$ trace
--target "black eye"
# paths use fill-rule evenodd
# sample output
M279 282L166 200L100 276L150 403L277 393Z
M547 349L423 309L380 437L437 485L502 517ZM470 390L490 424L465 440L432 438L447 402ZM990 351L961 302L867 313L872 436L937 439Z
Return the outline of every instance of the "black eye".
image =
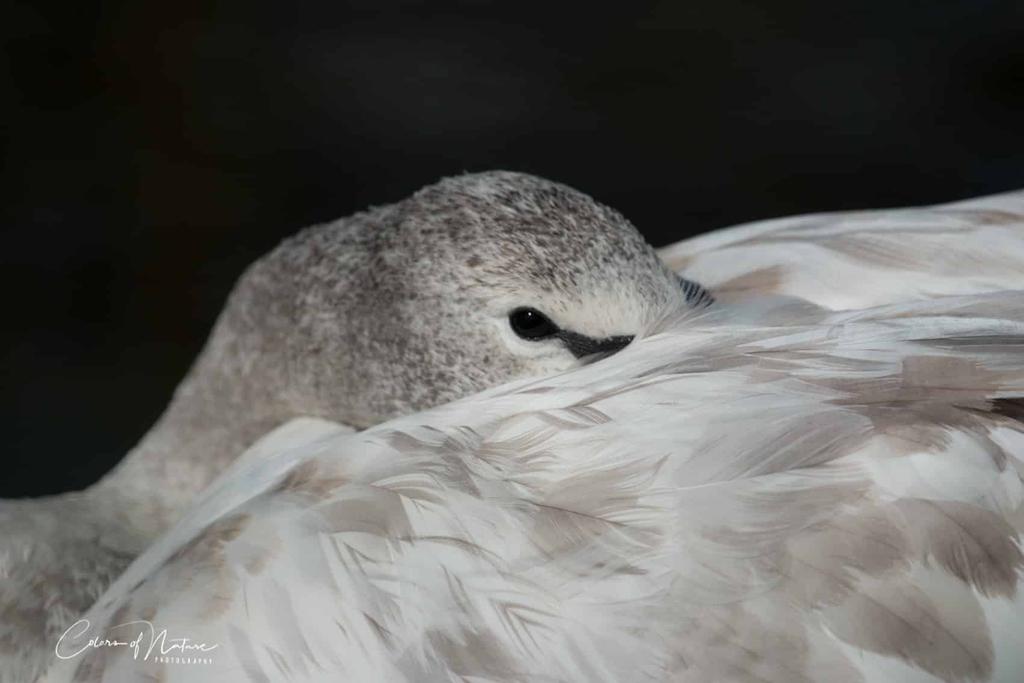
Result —
M509 322L514 332L523 339L536 340L552 336L558 332L559 328L546 316L533 308L519 308L512 311L509 315Z

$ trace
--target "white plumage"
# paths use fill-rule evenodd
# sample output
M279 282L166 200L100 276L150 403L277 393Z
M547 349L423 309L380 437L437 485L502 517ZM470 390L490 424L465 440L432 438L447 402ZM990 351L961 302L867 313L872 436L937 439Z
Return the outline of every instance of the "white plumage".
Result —
M853 309L945 295L964 295L1024 287L1024 190L932 207L829 213L767 220L712 232L660 249L660 256L672 267L714 290L719 299L732 300L754 295L773 294L795 296L834 310Z
M555 377L522 382L349 435L320 420L291 424L274 449L246 458L208 490L199 504L126 571L88 614L46 680L464 681L1020 681L1024 676L1024 555L1024 294L1024 279L1023 194L936 209L801 219L743 227L691 241L665 252L672 264L718 288L724 304L665 320L615 357ZM156 662L159 652L104 645L71 657L89 636L130 640L143 628L110 628L135 619L214 650L185 652L203 663ZM760 295L793 294L833 308L906 301L860 311L835 312L792 298Z

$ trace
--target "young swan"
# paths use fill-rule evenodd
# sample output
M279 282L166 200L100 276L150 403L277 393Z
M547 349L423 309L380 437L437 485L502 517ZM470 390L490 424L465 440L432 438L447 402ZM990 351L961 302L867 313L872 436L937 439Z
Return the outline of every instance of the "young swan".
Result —
M24 501L0 502L0 680L27 680L39 674L61 633L156 535L168 527L194 496L259 436L295 416L325 417L361 429L398 415L423 409L514 379L566 370L623 347L653 321L678 307L705 305L710 300L699 286L677 278L622 215L563 185L520 173L490 172L446 179L403 201L300 232L249 268L231 295L206 346L158 423L109 475L84 492Z

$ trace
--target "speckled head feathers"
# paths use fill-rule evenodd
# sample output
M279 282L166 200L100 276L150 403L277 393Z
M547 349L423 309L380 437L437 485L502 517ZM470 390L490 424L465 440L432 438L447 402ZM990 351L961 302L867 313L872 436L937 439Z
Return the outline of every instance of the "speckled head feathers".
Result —
M509 328L508 313L523 305L541 311L568 334L595 339L638 335L667 312L687 305L687 292L636 230L621 214L566 186L522 173L488 172L445 179L396 204L383 206L299 233L253 267L240 283L229 308L250 313L242 327L257 337L273 368L288 368L287 377L278 377L298 413L319 415L362 426L459 397L508 380L568 369L580 363L562 339L528 341L518 338Z

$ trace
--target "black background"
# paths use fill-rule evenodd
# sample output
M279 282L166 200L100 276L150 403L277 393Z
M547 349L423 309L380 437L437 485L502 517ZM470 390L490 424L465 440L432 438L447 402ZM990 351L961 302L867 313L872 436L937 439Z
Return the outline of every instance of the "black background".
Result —
M402 197L441 176L496 167L529 171L571 184L620 209L657 245L731 223L800 212L941 202L1024 186L1024 2L738 2L582 3L300 2L268 4L185 0L165 3L21 3L4 12L0 78L5 144L2 185L2 359L0 496L32 495L86 486L121 457L155 418L197 351L232 282L246 264L297 228Z

